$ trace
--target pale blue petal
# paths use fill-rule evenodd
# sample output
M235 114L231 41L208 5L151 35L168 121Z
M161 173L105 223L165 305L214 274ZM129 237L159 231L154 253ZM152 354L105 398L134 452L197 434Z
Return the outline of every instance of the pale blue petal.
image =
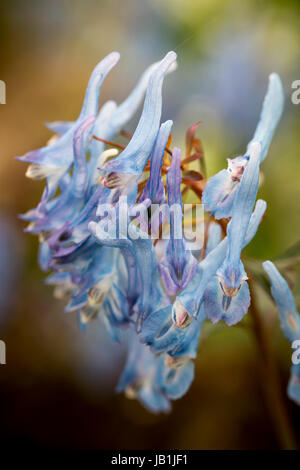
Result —
M282 84L280 78L277 73L272 73L269 77L269 83L267 93L264 99L263 105L259 122L255 131L253 138L248 145L247 152L249 152L250 144L256 141L261 142L262 150L260 159L263 161L267 154L272 138L282 114L284 103L284 94Z
M271 282L271 292L277 306L280 316L281 327L287 339L291 342L300 338L300 316L297 311L292 293L286 281L271 261L265 261L263 264L263 268L267 274Z
M160 66L161 62L158 62L151 65L142 75L140 79L135 87L131 93L116 109L113 115L111 122L111 127L114 134L120 131L126 123L130 120L137 110L141 102L147 88L149 81L152 77L154 71ZM173 72L176 67L176 62L173 62L169 68L168 67L167 73Z
M252 140L248 143L246 154L244 155L249 155L251 145L255 142L259 142L262 147L260 161L263 161L266 156L269 147L274 133L282 113L284 101L284 96L281 81L278 75L274 73L269 76L269 85L267 93L265 97L259 122ZM229 165L228 170L223 170L218 173L209 179L204 189L202 201L206 210L212 213L216 219L231 217L232 213L233 202L236 197L236 190L239 185L239 178L232 178L231 170ZM237 157L230 162L235 165L246 158L245 157ZM242 167L247 166L243 162Z
M223 169L215 175L210 178L207 182L204 189L202 197L202 203L204 206L205 211L209 212L214 215L217 220L223 218L227 218L231 216L233 202L238 184L231 184L231 177L227 170Z
M40 267L42 271L45 271L49 269L49 263L51 259L51 251L47 243L45 242L41 242L39 246L38 262Z
M169 52L161 62L155 69L150 78L147 90L143 111L138 125L134 133L132 138L123 152L117 157L107 163L104 169L108 173L112 172L132 174L138 175L142 173L150 156L159 129L162 105L162 88L163 80L171 64L175 62L177 55L173 52Z
M212 251L220 242L222 237L222 230L221 226L217 223L215 223L211 222L209 226L208 233L208 240L206 248L206 255Z

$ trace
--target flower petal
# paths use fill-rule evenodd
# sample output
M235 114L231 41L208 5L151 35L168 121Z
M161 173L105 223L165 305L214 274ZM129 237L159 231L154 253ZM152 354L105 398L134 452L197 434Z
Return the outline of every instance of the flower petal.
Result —
M226 237L198 264L196 271L193 277L182 292L177 297L178 305L187 310L189 314L195 317L199 314L201 302L202 302L204 292L209 282L216 273L218 269L222 264L225 258L228 245L228 239ZM258 200L254 211L251 217L244 242L245 247L255 235L266 208L266 203L262 200Z
M132 174L137 175L141 174L149 158L158 133L161 115L162 101L162 88L163 80L169 68L176 59L176 54L173 52L169 52L153 72L149 81L143 111L138 125L129 143L123 152L117 157L109 162L103 169L109 173L112 172Z
M248 154L250 147L253 142L257 141L261 143L262 149L260 158L262 162L267 154L272 138L282 114L284 103L284 94L282 84L279 75L273 72L269 77L269 83L267 93L264 99L263 105L259 122L255 131L253 138L248 145L247 150Z
M242 282L246 277L240 258L254 205L257 193L259 181L259 166L260 160L261 146L258 142L253 142L250 148L250 155L249 162L246 167L239 186L236 197L233 204L232 217L231 221L227 229L228 245L228 249L225 261L218 272L218 276L222 278L221 283L225 286L235 289L239 287Z
M280 316L281 327L287 339L291 342L300 338L300 316L297 311L292 293L287 283L274 264L270 261L265 261L262 265L271 282L271 292L277 306Z
M248 285L245 281L241 286L241 287L236 296L225 296L220 286L218 276L214 276L208 285L204 293L203 300L205 315L214 323L224 319L228 326L234 325L240 321L247 312L250 304L250 294Z
M174 121L169 120L162 124L158 133L155 145L151 159L150 170L150 175L140 199L142 201L148 198L152 201L153 204L160 204L165 202L165 192L164 187L161 176L161 169L163 161L164 152L169 138L170 132Z

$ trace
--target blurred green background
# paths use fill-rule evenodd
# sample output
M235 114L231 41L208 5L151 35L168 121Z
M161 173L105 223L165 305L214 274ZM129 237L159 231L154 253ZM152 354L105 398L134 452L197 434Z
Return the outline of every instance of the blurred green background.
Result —
M275 449L281 447L263 390L262 376L259 369L261 358L252 332L242 327L218 328L204 335L196 364L196 379L186 397L175 403L171 415L152 416L138 404L113 393L124 359L124 351L121 346L111 344L100 324L94 322L86 333L79 331L74 314L62 312L63 305L52 297L51 289L43 285L44 276L37 267L37 240L22 233L22 224L16 216L37 204L43 185L24 178L25 166L13 158L43 145L52 134L42 125L46 121L75 119L79 112L88 78L95 64L108 53L117 49L121 54L122 60L104 83L101 102L112 99L118 102L130 91L143 69L172 49L178 53L178 70L165 79L163 117L174 119L173 142L182 147L186 128L198 120L203 122L199 133L204 145L209 176L224 167L227 157L243 152L255 129L270 72L278 72L282 79L286 95L285 111L263 167L264 180L259 195L268 202L267 215L255 239L247 250L248 255L266 259L277 256L299 239L300 162L299 153L300 106L291 104L291 83L300 77L300 4L298 0L273 1L203 0L51 0L13 0L0 3L1 78L7 85L7 104L0 106L0 239L1 243L0 272L0 338L7 344L7 364L0 367L0 443L22 447L125 449ZM283 397L289 374L291 349L274 322L277 316L270 301L262 299L262 311L272 324L272 346L280 377ZM300 413L298 407L285 400L296 433L300 436ZM291 277L297 296L300 291L300 282L291 270ZM133 131L138 115L127 130Z

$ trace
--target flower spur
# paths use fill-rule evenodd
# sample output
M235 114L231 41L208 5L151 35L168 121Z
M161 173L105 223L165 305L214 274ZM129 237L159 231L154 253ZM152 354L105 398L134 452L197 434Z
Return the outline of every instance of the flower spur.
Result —
M283 111L284 97L281 81L277 74L272 73L269 78L269 83L268 90L263 103L260 119L252 139L248 144L245 156L239 156L233 159L228 159L228 167L226 171L225 168L208 180L204 190L202 202L205 206L205 210L210 212L217 219L226 218L231 217L233 205L239 184L248 161L248 156L251 144L254 142L259 142L262 148L260 158L261 163L265 159L273 136Z

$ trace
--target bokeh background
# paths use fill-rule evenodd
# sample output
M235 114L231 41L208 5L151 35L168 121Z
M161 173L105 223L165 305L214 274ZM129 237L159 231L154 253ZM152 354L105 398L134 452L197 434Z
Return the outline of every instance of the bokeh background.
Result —
M241 327L206 329L200 346L194 383L185 397L175 403L171 415L151 415L136 402L115 394L114 389L124 362L124 347L111 343L100 323L94 322L85 334L78 329L75 315L62 313L62 304L53 298L51 289L43 284L44 276L37 267L37 240L22 233L23 225L16 215L36 206L43 185L24 178L26 166L13 158L42 145L52 135L42 123L55 120L71 120L77 117L89 76L96 63L110 51L119 50L123 58L104 83L101 101L109 99L122 100L134 85L141 72L171 49L178 53L178 71L167 77L164 87L163 117L174 119L174 140L178 146L183 145L185 129L200 119L203 123L199 133L204 145L209 176L224 167L226 158L243 151L256 126L269 75L273 71L280 73L286 93L285 111L268 156L263 166L264 180L259 196L268 202L267 215L255 240L248 249L248 256L266 259L277 256L299 240L300 161L299 154L300 105L291 104L291 82L300 78L300 4L298 0L247 1L229 0L71 0L2 0L0 6L1 78L7 85L7 103L0 106L0 274L0 338L7 344L7 364L0 367L0 443L19 447L125 449L277 449L282 447L264 390L264 376L260 370L261 356L251 329ZM300 410L284 397L290 366L290 346L280 333L272 303L261 293L262 310L272 329L272 348L279 374L283 398L300 443ZM288 275L299 300L300 282L294 269ZM138 118L126 129L132 132Z

